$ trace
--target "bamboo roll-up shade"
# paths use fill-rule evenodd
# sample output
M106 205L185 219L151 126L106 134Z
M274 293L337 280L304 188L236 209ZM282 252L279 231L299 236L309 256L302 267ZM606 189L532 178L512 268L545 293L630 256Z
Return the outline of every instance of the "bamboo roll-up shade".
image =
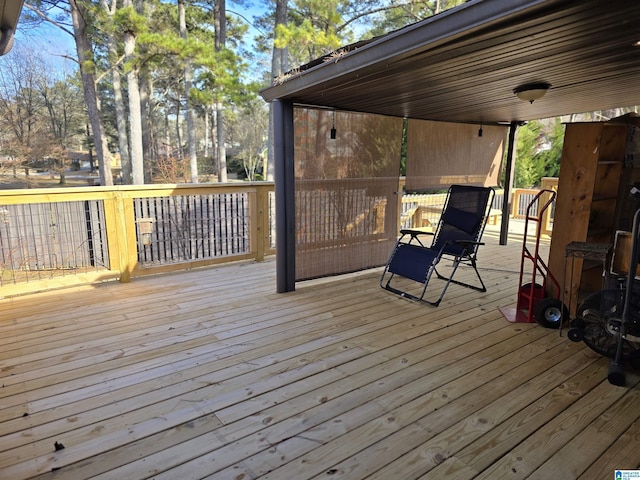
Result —
M508 126L462 124L419 120L409 120L407 130L407 148L406 191L443 190L452 184L465 184L483 186L494 186L498 184L508 129Z
M343 112L296 108L294 114L295 141L296 211L296 281L360 270L385 264L397 236L398 191L403 120L399 118ZM331 138L332 128L335 128L335 138Z

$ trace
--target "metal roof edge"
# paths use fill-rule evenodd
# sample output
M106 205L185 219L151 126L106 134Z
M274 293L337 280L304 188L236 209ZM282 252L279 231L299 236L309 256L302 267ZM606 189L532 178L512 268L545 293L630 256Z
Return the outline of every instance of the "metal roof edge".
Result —
M294 97L296 92L315 86L332 79L355 72L366 67L404 55L424 46L434 46L454 39L473 30L527 11L561 2L563 0L472 0L460 6L394 31L342 56L338 56L335 61L324 62L292 76L280 84L269 86L259 91L264 100L269 101L277 99Z

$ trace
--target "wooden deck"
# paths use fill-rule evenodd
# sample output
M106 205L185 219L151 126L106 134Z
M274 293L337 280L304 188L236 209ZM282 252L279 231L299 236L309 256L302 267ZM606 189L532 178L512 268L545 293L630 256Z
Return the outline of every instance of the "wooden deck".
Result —
M275 294L275 261L236 264L136 279L130 284L111 283L0 300L0 479L8 479L252 479L300 480L309 479L612 479L615 469L637 469L640 464L640 392L636 373L627 373L628 387L612 387L606 380L608 360L536 324L510 324L497 309L515 303L521 245L517 240L499 248L496 236L484 235L488 245L480 252L480 268L489 289L486 295L453 285L439 308L417 304L379 289L378 270L300 284L295 293Z

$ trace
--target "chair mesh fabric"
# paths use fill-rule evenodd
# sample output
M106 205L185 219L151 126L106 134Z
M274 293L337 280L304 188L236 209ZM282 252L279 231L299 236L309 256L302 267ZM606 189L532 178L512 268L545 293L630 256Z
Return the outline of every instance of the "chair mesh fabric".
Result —
M458 185L453 185L450 190L436 234L431 247L438 250L444 247L446 253L454 255L461 254L465 247L458 243L446 243L448 242L463 241L478 242L482 233L484 223L484 219L491 190L481 187ZM469 253L475 253L478 247L474 245L469 248Z
M436 251L422 247L410 244L399 244L394 253L392 258L389 263L388 271L391 273L396 273L421 283L427 279L430 267L438 256Z

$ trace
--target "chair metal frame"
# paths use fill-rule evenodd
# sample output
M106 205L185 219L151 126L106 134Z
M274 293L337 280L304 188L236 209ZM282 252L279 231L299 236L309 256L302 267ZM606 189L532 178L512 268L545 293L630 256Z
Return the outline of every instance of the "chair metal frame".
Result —
M448 191L444 207L435 232L429 232L418 229L403 229L380 279L380 287L404 297L438 306L442 300L450 284L454 283L481 292L486 292L486 287L477 268L477 253L479 246L484 244L481 240L489 215L495 193L494 188L463 185L452 185ZM423 284L422 293L417 296L395 287L390 284L396 274ZM452 279L460 264L472 267L477 277L479 284L468 283ZM446 281L442 291L435 301L425 299L426 290L434 272L438 279ZM452 259L451 271L448 276L440 273L436 267L443 258ZM427 247L420 237L425 235L433 237L431 245Z

